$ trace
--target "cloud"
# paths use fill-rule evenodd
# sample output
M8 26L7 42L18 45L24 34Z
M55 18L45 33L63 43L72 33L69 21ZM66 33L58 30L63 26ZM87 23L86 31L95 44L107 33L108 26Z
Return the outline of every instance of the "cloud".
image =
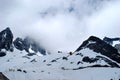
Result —
M120 9L119 11L120 5L120 1L116 1L118 2L113 2L106 5L103 9L96 13L92 16L91 15L91 19L90 17L88 21L89 31L88 30L89 34L90 35L94 35L98 36L102 38L106 36L111 37L120 37L120 30L119 32L120 25L119 20L120 22Z
M94 35L102 37L106 35L107 37L110 32L112 36L117 36L119 32L118 33L118 28L119 28L117 24L119 24L118 22L119 18L118 17L120 16L118 10L120 6L116 6L120 4L118 3L111 3L114 1L100 0L66 0L68 1L62 0L35 0L23 0L17 1L19 0L14 0L8 1L10 0L3 0L5 1L0 1L0 3L5 4L0 6L1 13L0 14L0 19L1 17L0 24L0 28L1 30L6 27L9 26L12 30L16 38L18 36L22 37L29 36L30 36L39 41L40 45L42 45L48 49L52 51L62 50L67 51L74 51L81 43L84 40L90 35ZM116 31L117 28L117 33L112 33L111 32L115 31ZM115 28L115 30L113 30L113 25ZM3 5L8 4L5 6Z

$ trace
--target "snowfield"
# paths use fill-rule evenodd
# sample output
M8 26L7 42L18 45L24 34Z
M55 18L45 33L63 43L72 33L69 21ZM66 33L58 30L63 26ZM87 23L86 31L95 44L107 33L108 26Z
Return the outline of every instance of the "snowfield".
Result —
M8 52L6 56L4 57L0 57L0 64L1 62L0 71L5 75L11 80L111 80L111 79L115 80L119 80L120 78L120 69L118 68L111 68L107 67L105 68L101 67L91 68L92 67L82 69L74 70L72 69L77 68L83 66L88 66L94 64L107 64L107 63L101 60L94 63L89 63L83 62L79 64L77 64L78 61L82 61L82 58L87 55L87 56L94 57L98 55L99 55L92 51L86 48L87 49L84 49L79 52L77 52L72 55L70 55L67 53L61 52L63 53L56 53L45 56L41 56L35 55L31 56L27 56L25 51L21 52L15 49L14 53ZM81 58L81 55L78 55L78 53L80 53L84 54Z

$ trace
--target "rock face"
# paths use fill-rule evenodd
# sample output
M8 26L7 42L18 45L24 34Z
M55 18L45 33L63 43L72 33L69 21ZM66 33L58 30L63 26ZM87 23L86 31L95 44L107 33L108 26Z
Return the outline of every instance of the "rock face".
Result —
M116 44L115 47L118 51L120 54L120 44Z
M103 40L104 41L108 44L112 45L113 43L113 41L120 41L120 38L116 37L118 38L112 38L104 37Z
M75 51L79 51L85 48L90 48L88 49L92 50L97 53L108 57L113 60L119 63L120 63L120 54L119 54L117 49L108 44L102 40L94 36L89 37L85 42L84 40L83 44Z
M6 55L6 53L1 51L0 53L0 57L2 57Z
M24 50L24 46L23 41L22 39L18 37L18 38L15 39L13 43L15 47L19 50L23 51Z
M11 28L7 28L1 32L0 33L0 52L2 48L3 49L4 49L8 51L13 51L12 46L13 39L13 35L10 29Z
M35 53L39 52L44 55L46 55L46 50L38 45L38 43L32 39L28 37L24 38L26 39L19 38L15 38L17 39L13 42L16 49L17 48L19 50L23 51L24 50L29 53Z
M9 80L6 76L1 73L3 72L0 72L0 80Z
M25 50L26 52L31 53L35 53L39 52L43 55L47 54L46 53L46 50L40 46L39 46L37 42L32 39L28 37L27 37L24 39L17 37L19 38L16 38L13 42L13 34L11 30L9 29L11 28L6 28L6 29L0 32L0 57L1 57L5 56L7 51L9 51L13 52L14 51L14 47L15 48L21 51ZM6 50L4 52L1 50Z

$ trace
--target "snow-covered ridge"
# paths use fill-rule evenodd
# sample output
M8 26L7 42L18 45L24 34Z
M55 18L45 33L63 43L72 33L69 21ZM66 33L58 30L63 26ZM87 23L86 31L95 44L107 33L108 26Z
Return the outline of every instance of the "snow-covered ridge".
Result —
M94 36L92 36L85 41L83 43L74 53L70 52L68 53L60 51L57 53L53 53L48 55L40 56L40 52L42 48L41 48L35 44L34 41L29 38L21 39L23 38L18 38L13 41L12 33L10 29L8 28L7 28L1 33L0 32L0 45L1 50L0 54L7 54L1 56L0 59L1 66L0 67L0 72L1 72L7 76L10 80L74 80L72 79L81 80L106 80L111 80L109 79L119 80L120 78L120 64L119 59L120 61L120 55L116 49L102 40ZM12 37L8 36L8 34L6 30L8 30L11 36ZM3 33L4 31L4 34L2 34ZM3 42L4 44L1 43ZM5 33L5 37L4 35Z

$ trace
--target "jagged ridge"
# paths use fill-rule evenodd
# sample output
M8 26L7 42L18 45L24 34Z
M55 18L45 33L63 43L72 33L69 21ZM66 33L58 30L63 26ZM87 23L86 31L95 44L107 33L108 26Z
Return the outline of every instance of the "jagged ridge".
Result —
M119 54L117 49L108 44L102 40L94 36L89 37L86 41L82 42L84 43L75 51L79 51L85 48L89 48L89 49L93 50L93 51L108 57L113 60L119 63L120 63L120 54Z
M1 50L5 49L4 50L13 52L15 48L21 51L25 50L25 51L29 53L34 54L38 52L39 52L43 55L46 55L46 51L43 47L39 46L39 44L31 38L30 37L26 37L23 41L23 39L18 37L19 38L16 38L13 42L13 34L9 27L4 30L0 32L0 55L1 57L6 55L6 53ZM31 50L33 52L30 52L30 48Z

